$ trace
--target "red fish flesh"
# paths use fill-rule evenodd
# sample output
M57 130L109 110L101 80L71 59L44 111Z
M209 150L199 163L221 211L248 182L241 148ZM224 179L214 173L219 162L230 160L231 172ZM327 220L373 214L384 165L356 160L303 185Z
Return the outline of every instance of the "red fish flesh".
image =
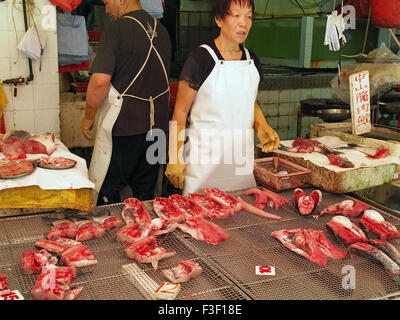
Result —
M350 252L356 253L373 261L382 265L387 273L400 285L400 266L394 261L386 254L382 251L375 247L369 244L365 243L355 243L350 246Z
M372 147L368 147L355 144L348 144L348 148L347 146L346 148L354 149L365 154L368 157L366 158L375 159L379 159L387 157L389 153L389 151L388 149Z
M400 237L400 234L395 226L385 220L381 214L374 210L365 210L364 214L360 220L360 224L364 231L368 236L370 238L377 238L383 240L388 240Z
M88 246L80 244L81 245L76 245L71 247L63 252L61 255L61 260L64 265L72 267L72 266L77 267L84 267L92 265L97 264L97 261L94 257L90 252Z
M61 237L64 238L73 238L77 235L78 229L77 225L73 222L68 220L62 220L54 223L54 227L51 230L47 237L50 240L54 241Z
M170 220L171 222L175 222L179 223L184 221L185 220L185 216L183 212L170 200L168 198L160 197L156 197L153 203L153 208L156 214L160 217Z
M59 255L64 251L69 248L70 248L70 245L67 245L59 242L53 241L46 239L39 239L39 240L35 242L35 246L46 249L47 251L55 253L58 255Z
M208 211L206 210L201 206L189 198L177 194L173 194L169 198L174 205L179 208L179 210L183 212L185 217L185 218L194 217L207 217L208 215Z
M108 216L102 220L101 225L102 228L107 231L117 228L121 227L123 223L121 219L119 217L113 216Z
M358 242L369 242L363 231L355 224L351 220L344 216L335 216L326 225L327 229L331 231L336 238L346 244L350 244Z
M292 144L293 148L286 147L285 146L283 150L291 152L302 153L309 153L316 152L321 153L326 155L333 154L341 154L342 152L335 150L316 140L309 139L305 139L300 137L294 140Z
M345 216L350 218L354 218L356 217L366 210L370 208L370 206L362 202L355 200L354 201L350 199L349 199L332 205L320 211L315 217L317 219L324 214L328 213L329 214L341 214Z
M116 240L125 244L132 244L139 241L143 239L142 232L143 231L139 230L139 225L137 223L133 224L127 225L123 227L116 233Z
M46 154L50 156L57 148L56 144L55 143L55 138L53 134L37 134L29 138L24 140L23 144L23 148L26 153L29 154Z
M297 187L294 191L293 196L293 201L294 205L299 211L302 215L307 215L311 213L321 204L322 200L322 194L320 190L315 190L310 193L311 194L307 196L305 192L301 189Z
M175 230L177 225L177 223L171 223L169 219L160 218L156 218L151 220L153 221L143 230L142 235L145 238L151 235L155 237L161 235L169 233Z
M233 213L231 207L220 202L209 196L205 194L195 193L189 193L189 198L190 196L191 200L203 207L207 212L210 219L222 219L227 218L233 215Z
M126 225L137 223L139 224L139 229L143 229L151 222L151 218L149 213L141 201L135 198L128 198L124 200L124 204L122 212L122 217Z
M273 214L265 211L254 206L249 203L248 203L239 197L238 198L241 203L243 209L251 213L262 217L265 218L273 220L281 220L282 218L278 215Z
M100 238L101 237L105 234L105 230L97 223L93 221L87 220L78 223L78 230L75 241L82 241Z
M44 267L51 265L55 265L58 261L56 257L52 256L49 252L44 249L40 249L42 250L31 251L22 254L22 269L25 274L37 274L42 272Z
M7 278L5 274L0 274L0 296L6 294L10 293L10 290L8 289Z
M54 267L41 274L37 279L35 284L31 292L32 295L35 300L63 300L68 299L75 298L78 293L83 289L81 288L70 288L69 285L73 280L76 276L76 269L74 268Z
M142 263L151 263L154 269L157 269L159 260L175 255L176 252L171 252L159 246L158 245L155 237L149 237L131 245L125 249L125 253L128 258L135 260Z
M231 195L223 191L216 188L205 188L204 190L207 195L213 198L218 201L222 202L225 205L229 205L231 208L233 213L235 213L241 210L242 209L241 204L237 197Z
M225 240L229 237L228 233L217 225L203 218L197 217L195 218L187 218L184 224L178 224L177 228L186 233L190 234L194 238L198 240L206 242L210 244L216 245Z
M165 269L160 272L170 281L174 283L180 283L189 281L189 280L197 278L202 272L202 269L200 265L192 261L188 260L182 260L178 266L169 269Z
M11 136L1 143L1 148L3 153L8 160L13 160L26 159L26 153L22 147L22 143L18 138Z
M275 208L276 210L280 208L282 206L287 204L288 200L287 199L272 191L265 188L261 190L257 188L252 188L245 191L245 195L250 195L254 194L256 195L256 199L253 205L254 206L260 209L264 209L265 207L266 206L270 208Z
M292 230L281 230L270 233L271 235L277 239L287 248L311 261L323 266L327 264L327 256L337 259L345 257L346 253L337 248L332 244L326 238L321 230L294 229Z

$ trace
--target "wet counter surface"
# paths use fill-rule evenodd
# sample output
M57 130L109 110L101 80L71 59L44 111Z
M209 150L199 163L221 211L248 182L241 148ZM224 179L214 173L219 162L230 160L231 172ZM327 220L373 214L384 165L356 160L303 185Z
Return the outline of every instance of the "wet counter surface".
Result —
M325 225L333 216L328 214L321 216L317 221L312 215L304 217L297 212L292 201L293 189L278 193L289 200L288 204L278 209L264 209L282 216L282 221L269 220L241 210L230 218L218 220L210 220L226 230L230 237L216 246L194 239L189 235L177 230L169 234L157 237L158 244L169 251L177 251L174 256L159 261L158 269L154 270L150 264L136 263L140 268L158 284L168 280L161 275L161 270L178 265L181 260L194 260L204 269L199 277L181 284L181 290L175 300L296 300L300 299L313 300L346 300L387 299L400 296L400 287L384 270L379 264L355 254L349 255L339 261L328 258L328 266L321 266L306 259L285 248L280 242L271 236L271 232L283 229L293 229L298 228L323 230L328 239L339 248L346 251L348 247L337 242L335 238L326 230ZM125 245L117 241L115 235L118 230L110 230L101 238L83 242L98 261L96 265L78 269L77 277L69 287L83 286L82 292L77 296L77 300L143 300L147 298L142 288L137 288L128 279L120 267L135 262L126 257L124 251ZM19 290L26 299L32 299L31 291L38 275L25 275L21 268L21 254L35 248L34 244L38 239L45 238L51 229L48 219L53 213L46 213L27 216L2 218L0 222L0 273L6 274L9 288L13 290ZM349 198L347 195L322 192L323 200L318 210ZM255 270L256 266L275 266L275 276L256 275ZM121 216L123 203L101 207L109 210L111 215ZM375 207L384 216L385 220L400 228L400 218L391 215ZM348 270L355 270L355 287L348 288L345 283ZM241 196L244 200L254 203L254 196L243 196L243 190L230 193ZM143 202L153 218L157 217L152 209L152 201ZM389 241L400 250L400 238ZM304 188L308 195L315 188ZM361 216L350 219L356 223Z

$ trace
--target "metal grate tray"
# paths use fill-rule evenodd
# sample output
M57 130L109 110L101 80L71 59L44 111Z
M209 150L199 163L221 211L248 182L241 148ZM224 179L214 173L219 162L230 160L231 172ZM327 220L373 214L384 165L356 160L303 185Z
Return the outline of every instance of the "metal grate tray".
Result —
M324 300L347 300L382 299L387 296L400 296L400 287L388 276L380 265L357 255L348 256L341 260L328 259L328 266L320 266L288 250L277 240L270 235L273 230L301 228L321 229L332 243L343 250L348 248L338 243L331 234L326 231L325 225L333 215L325 215L316 220L311 216L301 216L294 207L292 200L292 189L278 193L288 199L289 203L278 210L265 209L281 216L283 221L268 220L245 212L239 212L230 218L212 221L226 230L230 237L218 245L211 245L194 239L189 235L177 230L170 234L158 237L158 243L167 250L176 251L176 255L160 261L158 269L154 270L150 264L138 263L142 270L157 283L165 281L159 270L175 266L182 260L192 260L202 265L203 271L198 278L182 284L177 300L243 300L247 299ZM123 250L126 246L116 241L115 236L117 230L110 230L101 238L84 242L98 261L96 265L79 269L77 277L70 286L83 286L83 290L77 299L86 300L130 299L141 300L147 298L125 277L120 266L134 262L125 256ZM6 273L10 289L18 289L26 299L32 299L30 292L38 275L24 275L21 269L21 253L36 249L33 242L46 236L50 230L49 217L63 218L61 213L47 213L18 217L11 217L0 219L0 273ZM356 272L356 289L343 289L342 282L344 275L342 271L344 266L353 266ZM322 191L323 199L320 209L350 197L340 194L334 194ZM260 276L255 274L255 266L275 266L275 276ZM99 207L109 209L111 215L121 216L122 204ZM400 219L378 210L384 215L386 220L400 228ZM243 190L230 193L241 196L246 201L252 202L255 198L243 195ZM157 217L152 209L152 201L143 202L153 217ZM400 238L390 242L400 249ZM309 194L314 188L308 188L304 190Z

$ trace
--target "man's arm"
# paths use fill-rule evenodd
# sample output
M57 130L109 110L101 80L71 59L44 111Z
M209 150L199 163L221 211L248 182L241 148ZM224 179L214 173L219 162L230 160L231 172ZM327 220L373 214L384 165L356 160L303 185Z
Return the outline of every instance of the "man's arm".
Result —
M107 95L111 79L111 75L106 74L102 73L94 73L90 78L87 91L86 98L86 102L85 115L83 120L81 124L82 132L87 139L91 140L93 137L88 132L92 129L96 114L98 109Z

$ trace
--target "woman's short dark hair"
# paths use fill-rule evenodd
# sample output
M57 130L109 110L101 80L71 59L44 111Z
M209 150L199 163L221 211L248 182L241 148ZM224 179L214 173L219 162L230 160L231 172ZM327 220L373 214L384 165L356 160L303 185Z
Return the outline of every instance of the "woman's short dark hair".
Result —
M229 10L232 3L237 3L243 6L250 6L252 9L252 13L254 14L255 7L254 6L254 1L252 0L213 0L213 14L215 18L223 20L227 14L228 15L230 13Z

